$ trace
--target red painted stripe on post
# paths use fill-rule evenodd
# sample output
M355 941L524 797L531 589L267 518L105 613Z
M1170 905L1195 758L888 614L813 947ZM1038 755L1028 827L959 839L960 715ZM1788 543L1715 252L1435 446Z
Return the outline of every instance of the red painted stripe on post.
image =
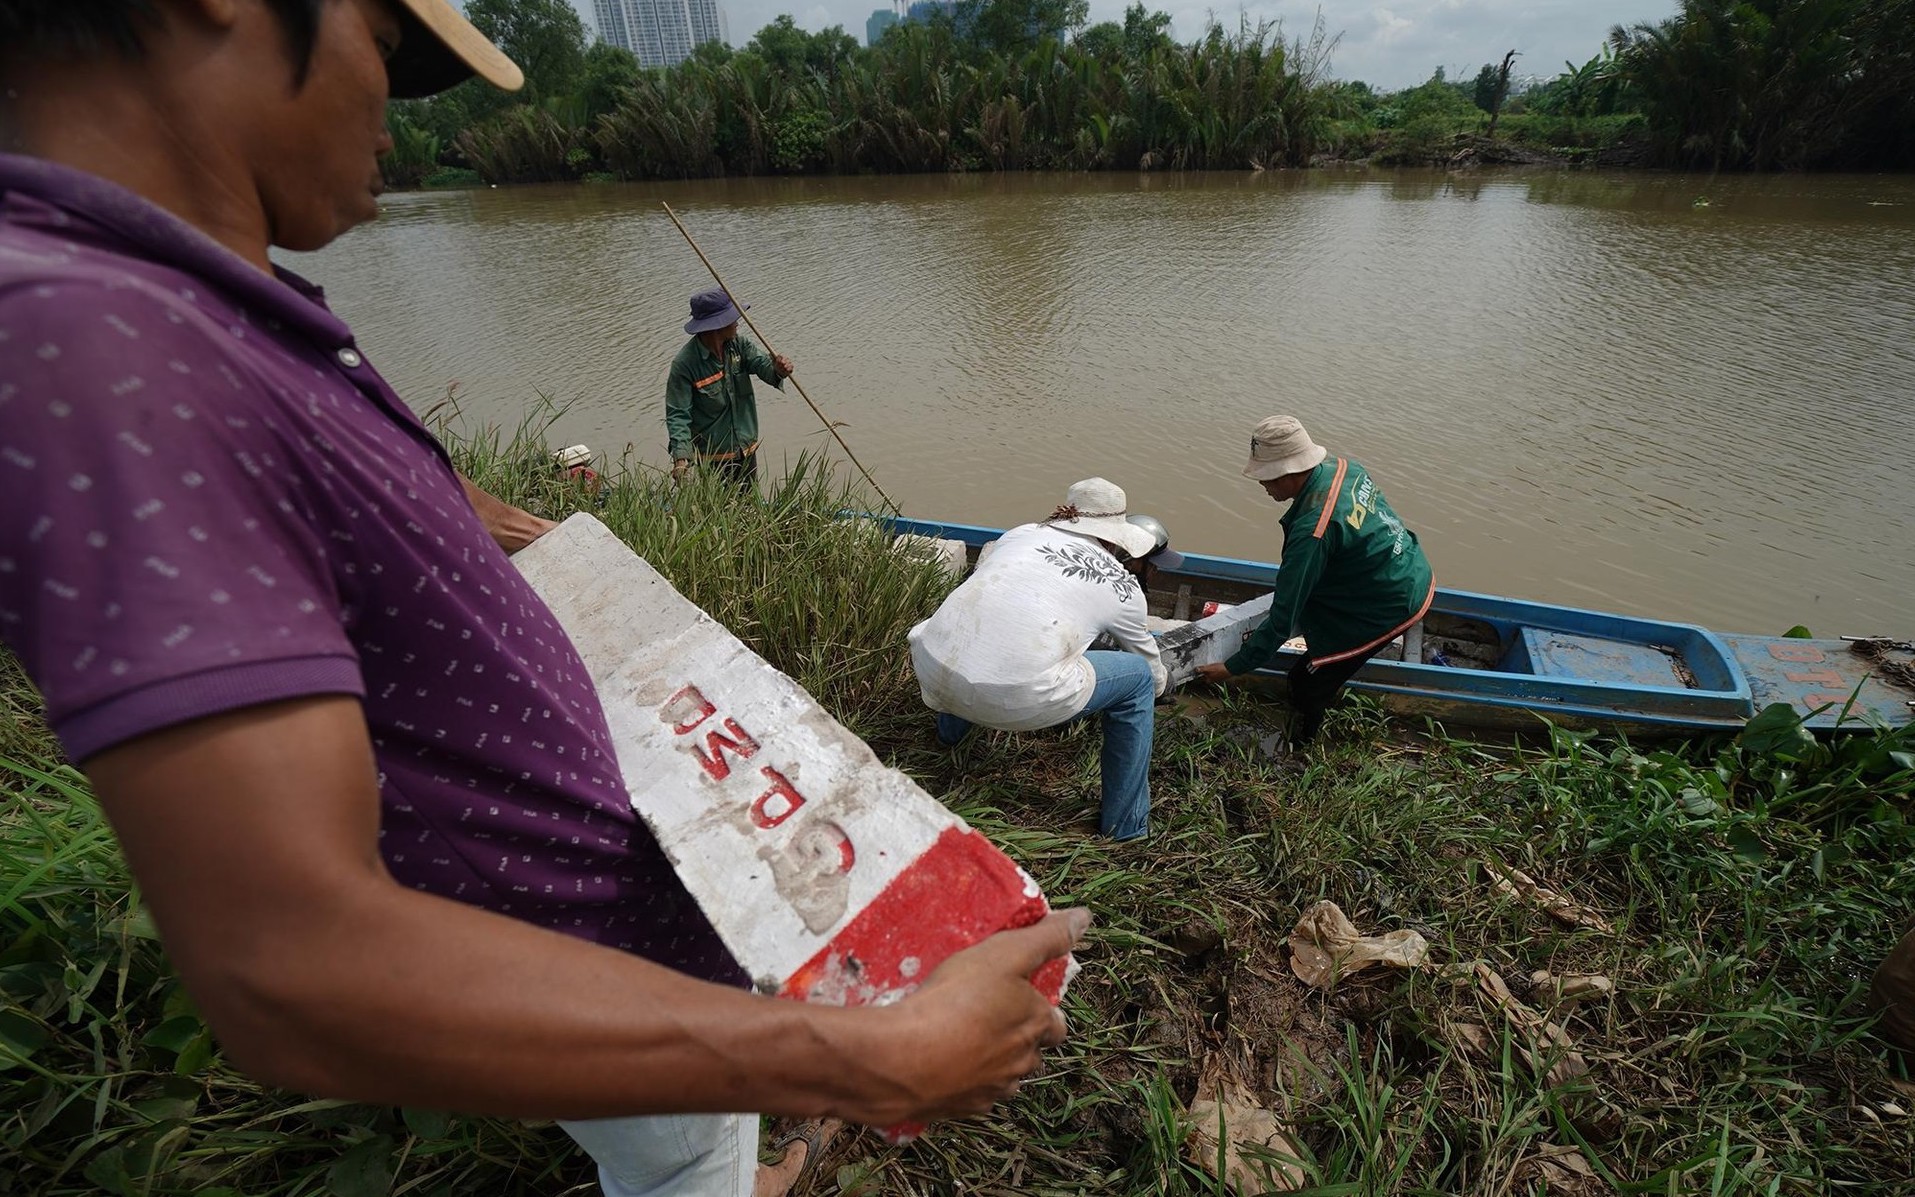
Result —
M917 858L906 865L830 942L784 981L778 996L830 1004L861 1005L887 1000L918 985L944 958L1000 930L1028 925L1041 919L1049 910L1044 898L1027 896L1023 872L980 833L956 826L945 829ZM1046 994L1056 1001L1062 966Z
M1048 914L1048 903L1040 896L1029 896L1022 871L979 832L951 826L905 868L821 950L786 979L778 997L850 1006L889 1002L917 987L942 960L998 931L1033 924ZM1061 999L1069 958L1048 962L1031 976L1033 986L1054 1005ZM907 1141L922 1131L922 1126L885 1127L885 1136L894 1143Z

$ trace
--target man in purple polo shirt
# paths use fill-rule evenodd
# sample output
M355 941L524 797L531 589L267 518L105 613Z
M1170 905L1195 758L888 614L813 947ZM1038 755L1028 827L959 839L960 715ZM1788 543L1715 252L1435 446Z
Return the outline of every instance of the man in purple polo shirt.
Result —
M911 998L885 1010L834 1010L756 997L630 808L596 696L570 642L504 555L549 526L474 489L375 371L314 287L269 262L268 246L313 250L376 213L386 94L425 95L474 74L515 87L519 71L442 0L161 0L149 7L12 0L0 12L0 593L0 632L43 692L53 728L94 785L185 982L234 1059L263 1081L360 1101L563 1119L598 1160L607 1193L749 1193L753 1184L755 1125L720 1113L743 1110L888 1124L981 1110L1010 1093L1064 1029L1027 977L1082 932L1082 912L1062 914L954 957ZM783 1191L802 1161L757 1178L762 1191Z

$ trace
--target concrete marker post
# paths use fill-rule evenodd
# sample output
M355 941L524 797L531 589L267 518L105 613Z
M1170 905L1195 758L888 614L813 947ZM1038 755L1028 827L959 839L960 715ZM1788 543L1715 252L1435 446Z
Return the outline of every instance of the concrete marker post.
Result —
M765 994L836 1005L882 1005L907 997L944 958L1001 930L1035 923L1050 909L1034 879L902 772L888 767L806 693L683 596L599 521L581 512L515 555L513 562L553 611L582 658L599 694L632 802L725 944ZM1055 1005L1076 966L1067 956L1038 970L1032 983ZM901 1142L923 1128L901 1126L886 1133Z

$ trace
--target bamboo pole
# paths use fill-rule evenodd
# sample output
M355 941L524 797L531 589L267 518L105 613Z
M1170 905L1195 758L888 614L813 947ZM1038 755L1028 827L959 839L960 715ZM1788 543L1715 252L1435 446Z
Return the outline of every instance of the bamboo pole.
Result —
M769 354L776 355L771 345L751 319L693 236L667 202L661 201L663 209L744 320L753 335ZM858 471L890 508L893 514L902 516L902 509L863 465L839 433L837 427L811 398L796 378L795 372L788 377L800 395L846 454Z

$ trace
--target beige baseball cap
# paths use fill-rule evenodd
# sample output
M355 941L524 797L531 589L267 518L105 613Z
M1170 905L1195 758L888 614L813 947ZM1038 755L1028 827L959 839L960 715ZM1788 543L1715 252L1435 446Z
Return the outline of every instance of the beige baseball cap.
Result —
M1294 416L1281 415L1265 418L1252 432L1250 458L1242 473L1253 480L1265 481L1313 469L1327 458L1327 451L1315 443L1298 420Z
M391 98L397 99L421 98L443 91L475 75L503 91L517 91L524 83L523 71L481 32L448 0L396 0L395 8L406 27L399 48L387 62Z

